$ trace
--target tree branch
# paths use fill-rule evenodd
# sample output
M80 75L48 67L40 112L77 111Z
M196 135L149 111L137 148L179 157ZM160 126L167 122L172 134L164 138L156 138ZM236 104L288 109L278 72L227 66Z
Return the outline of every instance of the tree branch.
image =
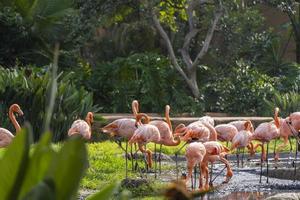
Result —
M190 31L185 37L183 46L181 50L180 50L182 57L184 61L188 67L189 68L191 68L193 63L189 54L189 48L191 41L197 34L200 30L198 29L194 29Z
M214 19L212 24L207 33L203 46L201 50L196 57L193 63L193 66L191 67L195 68L198 65L199 61L207 52L210 45L211 41L213 37L214 32L216 28L217 24L223 13L222 8L223 10L221 3L220 6L219 10L216 11Z
M174 50L171 43L169 38L167 34L161 25L158 18L157 17L155 12L153 9L152 14L152 18L154 22L154 24L161 36L164 40L166 44L170 57L171 61L175 68L183 77L188 83L189 81L189 80L187 76L183 70L178 63L175 55Z

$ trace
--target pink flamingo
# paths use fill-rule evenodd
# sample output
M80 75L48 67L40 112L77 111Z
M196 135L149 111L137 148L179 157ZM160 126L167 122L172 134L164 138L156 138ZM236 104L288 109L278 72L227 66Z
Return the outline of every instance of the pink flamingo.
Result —
M214 124L214 119L212 117L208 116L204 116L200 118L199 117L198 121L208 123L212 126L214 126L215 122Z
M295 113L291 113L288 118L288 119L291 123L291 124L297 131L300 130L300 112L293 112Z
M185 179L185 183L187 184L188 180L190 180L192 176L192 172L194 168L198 163L199 165L200 174L199 181L199 189L201 190L203 189L202 185L202 178L203 174L201 166L202 164L202 162L206 153L206 149L204 145L200 142L193 142L189 144L188 144L186 148L186 152L185 155L187 162L188 175L187 176ZM191 182L193 182L192 180Z
M155 120L148 123L157 127L160 133L161 139L160 137L160 141L156 144L161 144L167 146L176 146L180 144L180 138L178 137L173 138L172 127L172 126L169 115L170 107L169 105L166 105L165 112L166 122L159 120Z
M233 172L232 171L229 162L223 157L230 151L227 148L218 142L214 141L208 141L210 142L205 142L204 144L206 151L206 153L202 162L202 166L201 167L203 172L206 179L206 182L204 187L205 189L209 189L208 176L208 162L213 163L216 161L220 161L220 162L224 163L227 169L226 177L224 183L228 183L232 176L233 176ZM210 184L212 185L212 171L211 174L211 180Z
M210 123L201 121L196 121L186 126L183 124L179 124L175 129L175 135L183 137L183 140L187 141L188 140L193 139L197 139L200 141L206 142L207 141L217 141L217 133L215 129Z
M230 124L236 127L238 130L239 131L245 130L245 126L244 126L246 122L250 122L250 132L253 133L254 131L254 127L251 121L247 120L248 121L244 120L240 120L236 121L233 121L228 124Z
M250 121L246 121L244 125L245 126L244 130L239 131L234 137L233 136L231 150L238 148L237 152L237 165L239 168L239 153L238 149L243 148L242 161L242 168L243 166L243 160L244 152L244 148L247 147L250 153L250 156L252 156L255 154L254 147L251 141L252 137L251 128L251 123Z
M128 174L128 149L128 141L130 140L137 128L136 124L136 120L137 119L127 118L121 118L123 119L119 119L115 120L104 127L100 130L104 133L110 133L111 138L112 137L117 137L123 138L126 140L126 144L125 149L122 147L121 142L117 142L117 143L123 151L125 151L126 174L126 178ZM137 100L133 100L132 103L132 111L135 118L136 118L137 115L139 111L139 104ZM132 167L132 170L134 170L133 156L132 145L130 145L130 151ZM135 145L135 150L136 148L136 143Z
M91 125L93 122L93 114L92 112L88 112L86 117L85 120L77 119L79 120L74 121L71 127L68 131L68 136L77 135L81 135L84 139L89 140L91 137Z
M153 125L157 127L160 133L160 141L157 143L155 143L155 169L156 167L156 144L160 144L159 155L159 171L161 174L161 153L162 145L169 146L176 146L180 144L180 142L181 142L179 137L173 137L173 133L172 126L169 115L170 110L170 106L166 104L165 111L166 123L165 121L157 120L151 121L149 124Z
M261 159L261 167L260 182L261 184L262 170L262 164L264 160L267 160L267 184L268 182L268 146L270 141L279 137L280 133L280 122L278 116L279 109L277 108L275 108L274 121L270 122L261 123L255 130L251 138L253 140L257 140L261 142L261 144L258 144L254 146L254 150L259 146L260 146L262 150ZM264 144L267 143L267 152L265 152L264 148Z
M14 104L10 106L9 111L9 117L15 128L17 134L21 129L21 128L17 121L15 116L14 113L18 113L18 115L22 116L23 114L23 112L18 104ZM4 128L0 128L0 148L7 147L12 141L14 137L14 135L8 130Z
M139 150L143 153L148 155L147 158L147 166L150 168L152 168L152 154L151 150L145 148L145 145L150 142L158 143L160 140L160 133L157 127L153 125L149 124L150 120L150 119L147 115L143 113L139 113L136 117L136 124L138 127L129 141L129 144L136 143L138 143ZM143 124L141 123L141 119L144 118L145 118L145 123Z
M136 120L131 118L121 118L123 119L119 119L115 120L107 125L100 130L105 133L110 133L110 134L113 138L114 136L119 137L126 138L124 139L130 140L134 133L137 128L136 125ZM138 101L134 100L132 103L132 111L134 115L134 117L136 117L139 110Z
M227 146L228 146L228 142L231 142L233 138L238 132L238 130L234 125L230 124L220 124L216 126L215 129L217 133L217 138L218 140L223 142L225 141L227 142Z
M292 136L298 135L298 131L300 130L300 112L295 112L291 114L286 118L279 118L278 115L278 111L276 115L277 116L275 116L279 122L280 130L280 137L283 138L284 142L283 144L279 145L276 151L275 158L276 161L278 161L279 157L279 151L281 151L287 144L289 140L289 137ZM292 147L292 145L290 151L291 154ZM291 145L291 143L289 144ZM279 112L279 109L278 110Z

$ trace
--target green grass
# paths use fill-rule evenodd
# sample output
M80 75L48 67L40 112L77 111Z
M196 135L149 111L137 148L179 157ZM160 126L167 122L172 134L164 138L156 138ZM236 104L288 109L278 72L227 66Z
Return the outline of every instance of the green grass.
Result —
M87 145L88 149L89 159L89 167L83 179L82 179L80 188L85 189L98 190L102 188L106 185L114 181L122 181L125 177L125 160L123 156L124 154L122 150L116 143L109 141L97 143L91 143ZM151 199L154 195L157 200L160 194L160 188L164 187L157 181L151 180L149 185L143 185L139 187L135 188L122 188L127 189L131 192L133 198L134 197L140 199ZM131 174L129 170L129 178L130 177L137 177L137 174ZM129 169L131 168L131 163L129 160Z

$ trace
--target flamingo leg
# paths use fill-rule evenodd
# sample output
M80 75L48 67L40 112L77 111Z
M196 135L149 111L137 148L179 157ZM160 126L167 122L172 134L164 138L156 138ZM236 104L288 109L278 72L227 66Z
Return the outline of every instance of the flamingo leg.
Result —
M213 163L211 163L210 172L210 179L209 186L213 186L212 175L213 177Z
M157 177L157 155L156 146L156 142L154 145L154 163L155 161L154 166L155 164L154 168L155 180Z
M203 175L202 170L201 163L199 163L199 189L202 190L203 188Z
M162 148L162 144L160 144L159 157L159 175L161 175L161 158Z
M244 166L244 152L245 148L243 146L242 150L242 154L241 163L243 169Z
M126 165L125 169L126 173L125 171L126 179L128 178L128 142L126 142L125 151L125 161Z
M205 183L204 189L206 190L209 189L209 183L208 182L209 178L208 175L209 177L208 163L204 163L203 166L202 171L204 172L205 180L206 178Z
M298 152L299 144L296 138L296 148L294 162L294 183L296 181L297 169L297 158Z
M239 148L237 148L236 151L237 164L237 168L239 168Z
M276 155L276 150L277 138L275 138L274 145L274 151L273 152L275 158Z
M261 183L262 175L262 167L264 159L264 154L263 156L264 152L263 154L264 150L264 143L263 143L261 144L260 145L262 150L261 155L260 171L260 178L259 183Z
M268 161L269 157L268 155L269 147L269 142L267 142L267 150L266 155L267 169L267 179L266 183L270 182L269 181L269 159Z
M195 163L194 161L188 160L187 164L188 174L186 178L186 182L187 184L188 180L191 180L192 188L193 189L194 189L193 185L192 174Z
M293 151L291 138L289 136L288 139L290 145L289 158L288 162L290 162L290 158L292 157L292 151ZM296 139L296 141L297 141L297 140ZM297 149L296 150L297 152Z
M197 172L197 164L195 164L194 171L194 187L196 188Z

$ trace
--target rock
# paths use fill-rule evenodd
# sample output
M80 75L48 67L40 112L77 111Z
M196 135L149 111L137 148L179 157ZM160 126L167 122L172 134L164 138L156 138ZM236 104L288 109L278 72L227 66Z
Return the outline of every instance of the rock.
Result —
M150 183L148 179L134 179L126 178L128 179L123 179L121 183L122 187L129 188L136 188L142 185L150 185Z
M299 200L300 198L300 193L279 193L281 194L277 194L273 196L271 196L265 199L268 200Z
M161 161L172 162L173 162L173 159L169 156L163 153L161 155ZM139 159L143 159L144 157L145 156L141 153L139 152L135 154L134 153L133 157ZM131 154L129 154L131 153L127 154L129 160L131 160ZM156 154L157 160L159 159L159 155L158 153ZM153 160L155 159L155 155L153 152L152 157L153 155ZM125 153L124 156L125 158Z

